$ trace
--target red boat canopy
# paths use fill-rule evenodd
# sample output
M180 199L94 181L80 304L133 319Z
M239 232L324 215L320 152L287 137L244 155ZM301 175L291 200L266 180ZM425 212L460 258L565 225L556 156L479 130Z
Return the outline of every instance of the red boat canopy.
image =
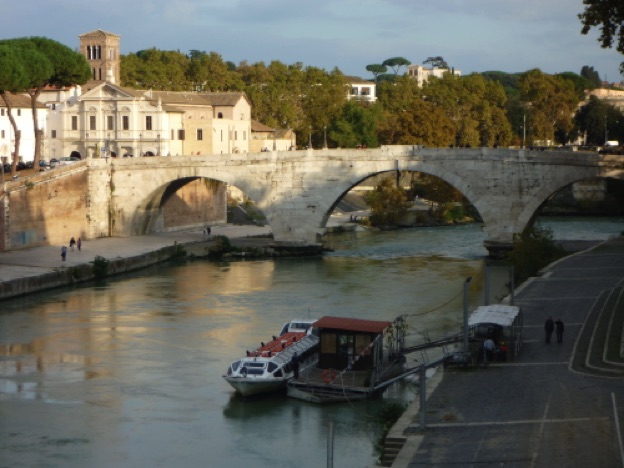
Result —
M318 328L322 328L342 330L371 333L382 333L387 327L391 325L391 322L385 321L379 321L359 319L324 316L313 324L313 327Z

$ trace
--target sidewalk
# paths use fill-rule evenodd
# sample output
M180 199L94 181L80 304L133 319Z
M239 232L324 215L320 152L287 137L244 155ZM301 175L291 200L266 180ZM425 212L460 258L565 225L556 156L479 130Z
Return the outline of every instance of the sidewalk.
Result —
M202 242L207 240L199 227L196 231L185 231L162 233L132 237L101 238L90 240L83 240L81 252L75 248L73 252L68 248L66 261L61 260L61 245L37 247L9 251L0 253L0 283L17 279L39 276L61 269L91 263L97 255L110 260L117 258L130 258L149 253L174 244L188 244ZM246 225L219 225L211 227L211 237L222 235L226 236L232 240L265 235L270 233L270 227Z
M404 444L392 466L397 468L423 466L589 467L624 467L624 445L621 432L624 427L624 351L621 347L623 331L621 323L624 312L624 238L620 237L561 260L548 267L543 275L525 284L516 294L516 304L522 307L524 315L524 341L520 356L516 361L493 364L486 369L465 369L447 368L439 382L429 382L431 394L426 403L426 427L421 430L418 398L390 433L403 436ZM544 322L549 315L566 323L563 342L544 343ZM605 345L604 340L617 342L617 352ZM602 360L604 365L597 365L596 360Z

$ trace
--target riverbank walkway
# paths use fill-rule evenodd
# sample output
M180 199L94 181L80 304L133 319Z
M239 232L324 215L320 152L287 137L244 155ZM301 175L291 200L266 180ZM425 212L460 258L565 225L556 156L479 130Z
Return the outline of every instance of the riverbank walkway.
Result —
M624 467L624 236L565 258L547 267L541 276L528 281L515 294L515 304L522 307L524 315L524 342L519 358L510 362L494 363L485 369L446 368L428 381L428 397L423 421L417 397L387 436L402 446L391 466L396 468L413 467L473 467L494 466L517 467ZM555 334L549 344L545 343L544 322L549 316L566 324L562 343L558 343Z
M153 252L176 243L182 245L189 246L209 241L216 236L222 235L226 236L235 243L244 243L244 240L269 235L271 229L267 226L239 225L228 224L211 226L211 234L208 239L201 229L185 231L162 233L132 237L114 237L100 238L83 241L80 252L76 247L73 252L69 247L69 237L66 244L68 249L66 261L62 261L61 254L61 245L35 247L4 252L0 252L0 282L29 277L40 276L56 270L93 262L96 256L100 256L110 260L117 258L130 258Z

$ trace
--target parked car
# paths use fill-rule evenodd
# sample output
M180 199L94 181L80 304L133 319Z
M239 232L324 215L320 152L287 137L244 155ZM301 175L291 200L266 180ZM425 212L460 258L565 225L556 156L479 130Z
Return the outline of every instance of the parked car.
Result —
M60 165L60 161L56 158L51 158L49 164L51 169L58 167Z

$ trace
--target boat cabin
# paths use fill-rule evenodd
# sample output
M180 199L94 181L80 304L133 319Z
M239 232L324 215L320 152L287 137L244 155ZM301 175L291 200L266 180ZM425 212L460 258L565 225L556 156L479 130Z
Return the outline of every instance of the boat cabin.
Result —
M365 370L372 369L375 363L383 361L383 335L385 330L391 326L391 322L326 316L317 321L314 325L320 341L318 368L325 369L345 369L349 367L353 370Z
M497 356L499 360L514 359L519 354L523 338L523 315L521 309L515 306L500 304L480 306L473 311L468 320L469 335L472 345L477 347L490 337L494 342L497 349Z

